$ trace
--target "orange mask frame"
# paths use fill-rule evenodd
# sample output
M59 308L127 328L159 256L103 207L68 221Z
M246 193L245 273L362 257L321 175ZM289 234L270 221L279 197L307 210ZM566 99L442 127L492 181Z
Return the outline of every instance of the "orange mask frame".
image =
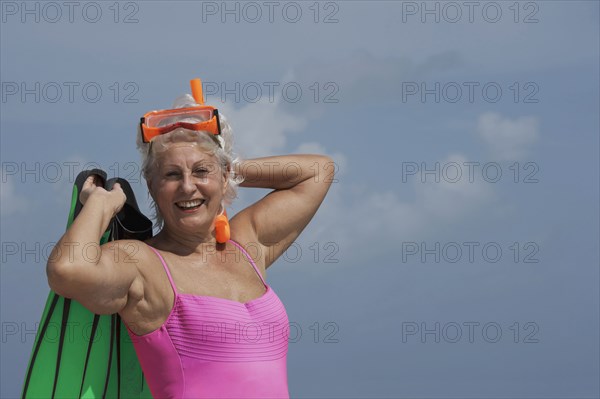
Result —
M221 135L221 129L218 111L215 107L204 105L203 93L201 80L197 78L190 80L191 91L196 103L201 105L197 107L193 107L147 112L140 120L140 128L143 142L148 143L154 138L160 135L165 134L179 127L195 131L206 131L214 135ZM165 126L156 126L165 118L181 117L182 118L195 116L199 119L206 119L201 122L177 122L169 124Z
M220 135L221 133L218 110L214 107L201 105L203 106L164 110L152 111L145 114L140 120L140 128L143 142L148 143L154 138L160 135L168 133L179 127L195 131L206 131L215 135ZM183 118L196 116L201 119L206 118L207 114L211 119L200 122L177 122L171 123L165 126L157 126L163 119L180 117Z

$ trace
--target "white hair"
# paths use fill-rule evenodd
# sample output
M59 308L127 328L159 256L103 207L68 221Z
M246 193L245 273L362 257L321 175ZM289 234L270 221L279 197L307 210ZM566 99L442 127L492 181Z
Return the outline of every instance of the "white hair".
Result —
M209 132L195 131L182 128L178 128L168 133L155 137L149 144L142 141L141 128L138 124L138 132L136 142L137 147L141 155L142 161L141 173L147 182L151 181L157 162L157 155L169 148L171 144L179 142L187 142L194 143L198 149L214 155L217 159L222 171L228 171L227 175L228 183L224 198L224 206L230 205L237 196L237 187L244 179L234 174L233 169L234 164L239 163L239 158L233 153L233 139L232 130L224 115L219 112L219 120L221 128L221 134L219 138ZM198 106L193 97L189 93L177 98L173 105L173 109ZM162 229L164 221L156 202L151 201L154 212L155 226ZM195 122L199 121L187 118L186 121Z

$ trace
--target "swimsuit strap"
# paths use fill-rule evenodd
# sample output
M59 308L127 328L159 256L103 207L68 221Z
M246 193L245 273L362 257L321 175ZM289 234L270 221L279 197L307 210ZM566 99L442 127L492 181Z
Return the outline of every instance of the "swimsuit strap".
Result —
M266 288L267 285L263 277L251 256L248 253L241 245L234 240L230 239L229 241L235 245L244 255L252 266ZM161 262L168 277L170 283L176 296L178 292L166 262L161 254L156 249L149 245L148 245L151 250L157 255Z
M161 262L165 270L175 295L177 295L177 290L170 272L168 267L162 255L156 249L151 246L148 247L157 255Z
M268 286L267 285L262 275L258 269L253 259L243 247L235 241L231 239L229 241L233 243L246 257L258 275L265 286L266 287Z

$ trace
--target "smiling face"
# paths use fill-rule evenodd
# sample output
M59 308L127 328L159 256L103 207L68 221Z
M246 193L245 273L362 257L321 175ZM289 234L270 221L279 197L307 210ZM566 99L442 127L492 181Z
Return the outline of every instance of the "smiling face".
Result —
M215 217L222 211L221 205L227 186L226 172L222 170L215 156L190 143L175 143L170 145L168 149L156 157L156 164L152 178L149 182L148 188L162 215L165 228L190 233L198 233L205 234L211 231Z

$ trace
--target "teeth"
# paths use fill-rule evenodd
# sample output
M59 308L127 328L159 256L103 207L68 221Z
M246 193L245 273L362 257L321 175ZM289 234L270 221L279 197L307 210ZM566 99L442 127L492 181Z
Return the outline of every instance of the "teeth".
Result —
M182 208L193 208L199 206L203 203L204 203L204 200L203 200L197 199L199 200L187 201L183 201L176 203L176 205Z

